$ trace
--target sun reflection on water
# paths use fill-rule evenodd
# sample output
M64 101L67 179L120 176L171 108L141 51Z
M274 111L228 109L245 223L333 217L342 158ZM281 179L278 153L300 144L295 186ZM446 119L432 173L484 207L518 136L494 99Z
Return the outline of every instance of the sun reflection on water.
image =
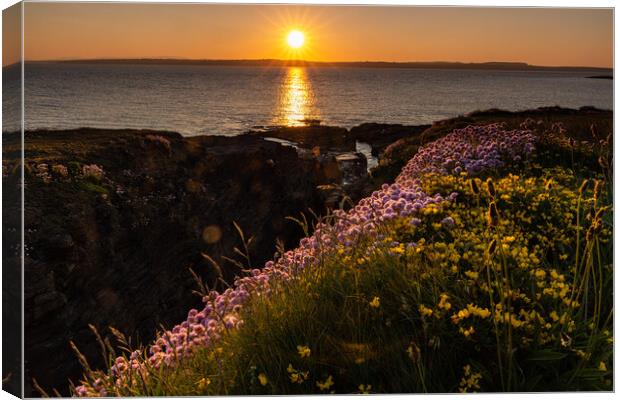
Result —
M279 125L292 126L301 126L308 125L314 120L318 120L318 115L315 110L314 95L310 81L307 75L306 69L301 67L289 67L280 87L280 91L277 118L275 122Z

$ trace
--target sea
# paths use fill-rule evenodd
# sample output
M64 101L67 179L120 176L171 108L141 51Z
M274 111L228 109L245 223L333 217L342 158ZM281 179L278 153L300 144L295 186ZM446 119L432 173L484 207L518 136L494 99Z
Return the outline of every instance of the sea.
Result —
M589 79L593 75L600 75L600 71L515 71L399 68L240 66L88 63L49 63L25 63L25 130L46 129L66 129L83 127L151 129L173 131L189 136L206 134L221 135L235 135L253 129L284 125L295 126L318 123L349 128L365 122L395 123L417 125L491 108L515 111L545 106L613 108L613 80ZM4 96L3 103L5 117L19 108L19 96ZM19 80L4 79L4 93L18 93ZM15 122L6 117L3 131L15 129Z

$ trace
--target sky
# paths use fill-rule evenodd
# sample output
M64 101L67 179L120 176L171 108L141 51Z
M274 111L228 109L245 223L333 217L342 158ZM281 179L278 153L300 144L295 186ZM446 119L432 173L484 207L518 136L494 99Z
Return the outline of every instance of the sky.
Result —
M363 6L221 5L194 4L26 3L24 15L24 48L26 60L114 58L257 59L302 59L314 61L393 61L526 62L534 65L611 67L613 63L613 13L612 9L472 8L393 6ZM292 50L286 41L286 34L296 28L305 34L305 44L298 50Z
M11 6L3 10L2 39L2 66L6 65L13 64L21 58L21 6L19 3Z

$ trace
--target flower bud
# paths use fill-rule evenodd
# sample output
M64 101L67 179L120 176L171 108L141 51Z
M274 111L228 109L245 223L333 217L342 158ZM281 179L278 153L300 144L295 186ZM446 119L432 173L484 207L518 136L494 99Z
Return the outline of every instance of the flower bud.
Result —
M470 187L472 191L475 195L478 195L480 191L480 190L475 180L476 179L472 179L471 181L470 179Z
M586 189L589 182L589 180L588 179L584 179L579 189L579 195L582 197Z
M600 193L602 182L601 180L595 180L595 184L593 192L593 198L595 202L597 201Z
M487 183L489 195L494 198L496 194L495 188L493 182L491 178L489 178L488 180L487 178Z
M497 226L499 221L499 215L495 202L491 202L487 213L487 223L489 227Z
M496 239L493 239L490 244L488 248L488 253L489 255L493 255L496 249L496 245L497 245Z

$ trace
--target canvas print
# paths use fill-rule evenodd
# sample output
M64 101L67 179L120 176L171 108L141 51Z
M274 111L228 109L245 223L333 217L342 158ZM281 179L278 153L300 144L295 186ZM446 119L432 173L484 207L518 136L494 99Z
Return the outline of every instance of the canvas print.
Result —
M23 1L3 10L2 126L3 246L3 389L17 396L42 397L388 394L613 391L613 274L613 8L436 7L368 5L39 2Z

